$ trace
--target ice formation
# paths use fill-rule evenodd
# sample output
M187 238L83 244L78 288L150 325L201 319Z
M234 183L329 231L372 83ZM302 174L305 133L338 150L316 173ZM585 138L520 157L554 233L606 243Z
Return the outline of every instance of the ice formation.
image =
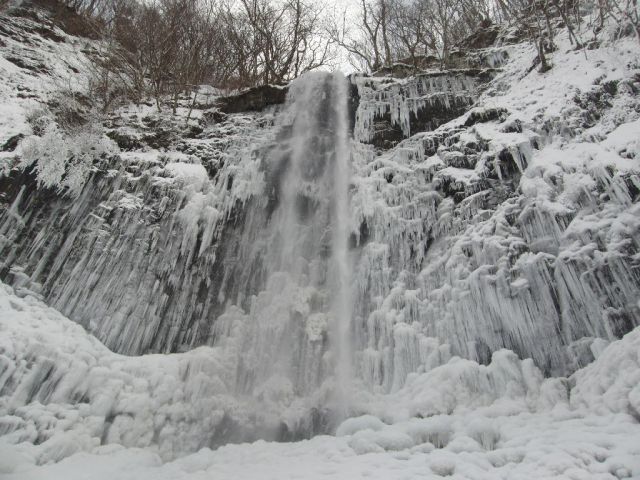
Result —
M250 399L233 394L233 369L229 362L231 346L202 347L180 354L129 357L112 353L79 326L32 296L20 298L12 288L0 283L0 390L0 475L5 479L58 478L106 478L137 479L255 478L291 476L313 479L367 476L371 478L437 478L447 472L466 479L589 478L633 478L640 474L640 398L638 394L640 330L636 329L621 340L595 348L596 361L570 378L545 378L530 360L521 360L506 349L495 353L489 366L455 357L424 374L411 373L404 387L391 395L354 399L371 414L348 419L337 427L337 437L321 436L297 443L255 443L218 447L222 442L243 440L231 435L233 421L257 422L263 412L250 405Z
M626 478L640 475L637 422L640 415L638 340L640 263L638 54L630 39L605 42L587 53L570 49L567 37L559 36L552 69L543 75L529 69L535 48L520 43L476 51L469 66L398 79L319 73L303 76L290 85L286 103L260 112L230 114L190 139L153 126L156 119L144 107L123 109L111 122L110 137L129 141L120 152L104 137L100 157L67 183L70 168L56 156L68 144L53 131L34 132L25 123L27 107L15 93L25 85L46 98L45 77L66 74L62 64L46 73L27 74L5 59L9 50L43 55L13 38L0 57L8 81L0 86L3 142L18 131L27 135L14 152L0 152L0 430L0 473L13 473L12 478L72 478L88 463L103 465L105 478L197 478L203 471L225 478L254 478L268 469L274 477L344 478L345 472L375 478L451 475L455 478ZM45 42L46 50L71 59L75 40L57 31L63 42ZM291 441L317 437L288 446L259 442L249 445L221 445L259 439ZM3 28L20 32L32 24L2 17ZM291 463L297 454L308 463L298 471ZM52 147L53 163L41 162Z

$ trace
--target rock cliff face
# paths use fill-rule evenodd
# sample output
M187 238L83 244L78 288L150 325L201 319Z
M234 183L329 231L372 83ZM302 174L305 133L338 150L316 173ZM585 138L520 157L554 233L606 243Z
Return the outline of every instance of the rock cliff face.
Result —
M357 279L362 296L356 301L362 367L370 383L389 389L400 388L406 374L419 368L438 351L432 338L444 339L454 352L486 364L495 350L506 346L523 357L531 357L547 373L566 374L592 360L589 345L594 336L613 340L638 325L637 291L640 284L637 262L637 174L629 163L606 166L607 148L591 143L561 148L545 129L561 126L547 123L542 130L513 118L515 113L501 107L476 107L444 128L414 136L379 156L365 149L353 204L364 238L359 244L362 273ZM574 137L561 142L577 142ZM569 166L563 160L573 157Z
M224 381L231 395L245 396L292 413L279 437L296 438L332 428L317 406L358 409L348 390L390 393L401 389L410 375L440 366L456 355L488 364L493 353L506 347L537 364L546 374L565 375L593 360L593 339L614 340L640 324L640 217L638 57L627 51L628 62L613 69L607 62L620 46L605 45L584 55L567 49L545 76L529 69L535 50L525 44L471 50L460 70L428 71L402 78L356 76L340 81L306 77L286 90L275 87L220 101L193 129L148 109L124 109L106 123L108 133L121 150L95 163L78 195L37 183L35 167L20 167L20 146L4 154L15 165L0 178L0 276L20 294L34 293L88 330L113 351L127 355L181 352L205 345L225 349ZM348 135L348 168L334 176L344 152L340 144ZM336 207L343 192L347 208ZM310 419L296 432L296 420Z
M231 162L227 165L207 155L207 147L182 145L207 159L206 163L187 163L194 157L180 152L158 153L122 153L91 174L83 191L75 198L56 194L55 190L39 189L29 172L13 172L3 180L13 188L12 208L5 211L3 233L4 275L16 285L23 285L41 294L52 304L89 329L110 348L125 354L178 351L206 343L210 339L212 323L206 320L223 314L225 294L238 290L228 280L226 250L232 253L246 214L243 198L226 197L235 179ZM237 125L232 120L225 125L224 136L232 129L247 130L247 140L254 124L252 119L247 126ZM207 170L216 172L216 182L210 182ZM24 179L25 183L19 191L15 185ZM221 198L224 204L209 202Z

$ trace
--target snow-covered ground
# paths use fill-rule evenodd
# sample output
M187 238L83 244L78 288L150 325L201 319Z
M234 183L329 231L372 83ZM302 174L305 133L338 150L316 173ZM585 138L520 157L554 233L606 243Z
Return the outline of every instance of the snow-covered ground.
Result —
M369 397L370 410L379 414L350 418L341 424L335 436L321 436L295 443L255 442L199 451L167 462L167 448L188 450L189 441L214 429L221 406L233 403L225 392L222 360L216 349L204 348L181 354L125 357L110 352L81 328L35 298L18 296L5 284L0 285L0 391L15 390L12 395L0 397L0 446L0 475L7 480L46 479L228 479L335 478L406 479L450 477L456 479L617 479L640 477L640 328L596 352L597 361L568 378L545 379L530 360L520 361L511 351L498 351L488 367L455 357L427 373L413 375L404 388L392 396ZM71 406L66 398L74 392L86 398ZM120 412L116 420L108 420L110 412Z
M56 97L66 96L72 102L74 94L83 91L87 84L87 68L89 64L89 54L96 53L96 43L89 40L68 35L54 25L41 11L36 18L23 17L17 20L3 14L0 18L3 33L0 60L0 75L2 79L0 83L0 145L13 135L29 133L27 117L53 97L51 92L57 92ZM0 161L6 155L1 152Z

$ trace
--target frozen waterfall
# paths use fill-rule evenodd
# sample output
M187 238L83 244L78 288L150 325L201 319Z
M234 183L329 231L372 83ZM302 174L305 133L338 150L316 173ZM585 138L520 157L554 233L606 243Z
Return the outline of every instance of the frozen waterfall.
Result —
M134 105L116 95L123 80L109 73L108 91L84 87L111 57L113 44L65 33L84 29L69 10L46 13L56 2L18 2L0 11L0 236L0 478L10 480L33 478L152 479L396 479L640 478L640 48L622 24L593 16L570 36L566 26L555 25L547 72L536 69L537 48L511 25L485 24L478 33L459 40L445 63L425 55L415 66L398 63L371 74L307 73L286 85L257 85L234 93L202 85L153 106L139 90ZM108 97L113 107L99 116L90 105ZM232 75L229 84L252 81ZM169 69L165 85L176 83Z
M34 295L79 324L115 353L134 357L151 353L185 353L189 360L174 377L193 379L193 388L184 396L195 408L187 433L194 438L170 451L264 438L293 440L334 431L341 418L368 411L368 397L409 391L418 376L434 371L459 357L487 365L503 347L532 362L547 375L568 375L594 359L602 342L615 340L638 325L638 175L604 146L578 146L567 153L502 107L470 107L495 72L429 72L404 80L312 72L289 84L285 103L270 104L259 111L234 112L207 123L198 138L178 138L170 151L127 149L97 166L75 199L37 185L33 172L14 168L6 179L6 209L0 212L0 278L23 296ZM61 391L53 381L34 389L27 376L16 374L10 384L44 405L54 400L73 405L102 394L45 357L32 367L34 378L68 379ZM107 427L112 416L129 422L127 404L103 415L109 439L125 429ZM212 425L198 425L201 412L213 409ZM166 436L183 419L178 415L167 423ZM438 406L419 415L447 412Z

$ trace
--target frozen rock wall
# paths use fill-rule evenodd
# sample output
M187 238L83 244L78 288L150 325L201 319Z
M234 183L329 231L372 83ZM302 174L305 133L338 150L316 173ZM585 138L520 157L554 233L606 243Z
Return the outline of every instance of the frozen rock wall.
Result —
M585 55L570 49L562 37L554 68L543 76L529 68L535 50L526 44L479 51L491 68L424 73L402 79L354 76L350 86L339 75L313 74L291 84L285 105L251 113L211 113L212 123L180 139L172 129L156 130L146 116L137 122L116 118L110 132L125 152L100 160L77 198L38 185L30 168L3 169L0 223L0 273L19 296L37 295L91 332L112 351L128 355L185 352L204 345L224 352L224 392L243 404L234 411L233 402L219 407L237 422L260 410L273 420L267 430L254 421L243 422L260 435L287 440L332 429L326 409L347 413L366 411L360 395L408 392L420 373L435 379L451 361L478 371L494 357L499 379L516 359L498 351L508 347L527 362L515 377L570 373L593 360L603 342L615 340L638 325L640 281L638 192L639 124L637 53L622 41L605 44ZM414 408L416 414L441 413L447 406L426 401ZM20 397L23 402L53 402L49 390ZM6 383L3 395L14 397L24 375ZM76 404L82 399L69 393L54 398ZM198 437L197 445L215 444L216 439ZM47 376L46 364L33 375Z
M402 139L419 132L434 129L466 112L477 99L481 91L495 74L497 70L490 68L484 69L467 69L422 73L403 79L395 79L387 77L371 77L356 75L352 77L358 99L358 106L355 112L354 127L354 136L359 142L368 143L382 149L388 149L396 145Z
M640 323L638 244L638 170L634 162L639 154L637 142L638 84L634 69L611 72L601 62L612 53L604 50L594 54L586 64L570 53L544 81L535 73L524 74L515 60L496 76L473 109L433 131L415 134L388 151L379 152L380 142L371 142L376 121L362 122L366 118L379 118L391 109L391 124L399 125L390 142L410 135L413 122L421 126L416 116L416 99L423 102L424 77L408 78L398 82L375 78L384 94L374 92L368 79L355 79L361 93L356 118L355 138L360 140L353 151L355 189L352 202L358 258L354 273L354 334L357 344L359 376L372 388L390 392L402 387L409 372L429 370L443 361L442 342L455 354L487 363L497 348L507 347L523 358L531 358L548 374L567 374L594 359L589 347L594 338L616 339ZM523 46L510 47L510 56L523 58ZM471 92L462 83L452 91Z
M121 155L105 164L90 177L84 189L76 199L37 188L30 174L15 171L2 180L4 186L25 182L3 215L2 238L3 274L17 285L25 287L45 296L51 304L88 328L111 349L126 354L136 354L147 351L168 352L192 347L206 342L211 334L211 324L203 319L223 313L225 270L224 255L215 255L221 250L233 248L234 231L240 228L244 211L242 199L224 195L232 181L233 166L229 164L215 182L211 182L203 165L184 155L166 155L141 152Z

